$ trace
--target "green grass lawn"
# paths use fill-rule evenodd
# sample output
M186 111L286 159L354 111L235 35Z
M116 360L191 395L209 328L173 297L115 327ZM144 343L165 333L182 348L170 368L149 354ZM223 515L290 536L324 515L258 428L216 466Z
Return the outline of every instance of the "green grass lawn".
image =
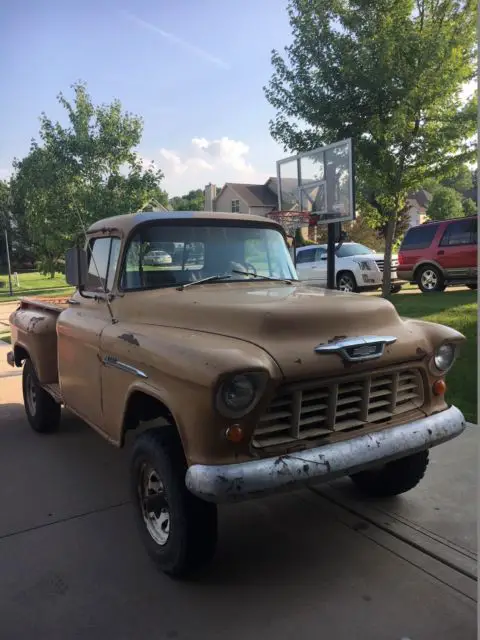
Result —
M463 411L467 420L477 424L477 314L478 308L476 291L448 291L440 293L405 295L395 295L391 299L400 315L408 317L417 318L449 326L461 332L467 339L453 368L446 378L448 387L447 396L448 401L457 406Z
M31 273L20 273L18 276L19 282L19 286L15 286L12 276L13 296L10 296L8 279L8 275L4 274L0 274L0 302L7 302L18 299L20 297L29 295L34 296L41 295L62 294L66 294L74 290L66 285L64 274L56 274L54 278L48 276L44 276L38 272Z

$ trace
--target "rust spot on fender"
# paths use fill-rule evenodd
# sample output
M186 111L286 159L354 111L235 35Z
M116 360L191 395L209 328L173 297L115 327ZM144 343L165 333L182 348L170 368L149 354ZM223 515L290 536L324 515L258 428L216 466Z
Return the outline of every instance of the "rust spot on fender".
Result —
M119 336L119 340L123 340L128 343L135 346L139 346L140 344L134 334L130 333L126 333Z
M417 347L416 352L417 355L420 356L424 356L428 353L425 350L420 347Z
M34 316L29 320L27 330L29 332L35 332L35 330L38 324L42 322L45 318L41 316Z

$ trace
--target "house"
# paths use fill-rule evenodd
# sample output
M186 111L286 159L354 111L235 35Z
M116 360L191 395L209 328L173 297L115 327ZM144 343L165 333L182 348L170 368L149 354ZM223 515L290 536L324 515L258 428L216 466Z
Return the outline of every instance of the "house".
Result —
M250 214L264 216L273 211L278 210L278 181L276 177L271 177L263 184L252 184L227 182L218 193L215 185L209 183L205 188L205 211L217 211ZM292 179L283 180L282 186L284 203L287 198L292 201L291 210L295 210L298 208L296 191L297 187L297 179Z
M420 189L419 191L408 194L407 199L407 213L409 220L409 227L416 226L422 224L426 221L427 218L426 213L428 206L432 198L432 194L424 189Z

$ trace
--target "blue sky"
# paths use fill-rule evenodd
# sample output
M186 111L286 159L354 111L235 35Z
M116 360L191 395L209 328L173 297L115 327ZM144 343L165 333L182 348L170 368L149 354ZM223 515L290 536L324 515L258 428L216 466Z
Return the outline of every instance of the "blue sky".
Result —
M3 89L0 104L0 178L8 174L14 156L20 157L28 152L30 139L38 134L38 117L43 110L52 118L62 118L62 108L55 102L58 91L68 93L71 83L79 79L85 80L95 103L119 98L126 109L144 117L145 125L143 138L139 151L146 160L154 160L165 173L164 186L172 196L211 182L220 184L225 181L258 182L275 173L275 160L286 154L269 136L268 121L274 115L263 94L262 87L271 76L270 53L272 48L281 48L289 42L290 34L285 0L145 0L135 3L131 0L3 0L0 7L0 67Z

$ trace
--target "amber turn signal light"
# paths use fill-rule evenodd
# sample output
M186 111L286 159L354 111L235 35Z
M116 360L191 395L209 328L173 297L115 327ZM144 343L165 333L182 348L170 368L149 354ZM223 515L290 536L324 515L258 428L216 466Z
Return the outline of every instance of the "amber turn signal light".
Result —
M233 443L239 443L244 439L244 433L242 428L238 425L233 425L228 427L225 432L227 440Z
M445 381L442 379L438 379L433 385L433 393L437 396L443 395L446 393L447 387Z

